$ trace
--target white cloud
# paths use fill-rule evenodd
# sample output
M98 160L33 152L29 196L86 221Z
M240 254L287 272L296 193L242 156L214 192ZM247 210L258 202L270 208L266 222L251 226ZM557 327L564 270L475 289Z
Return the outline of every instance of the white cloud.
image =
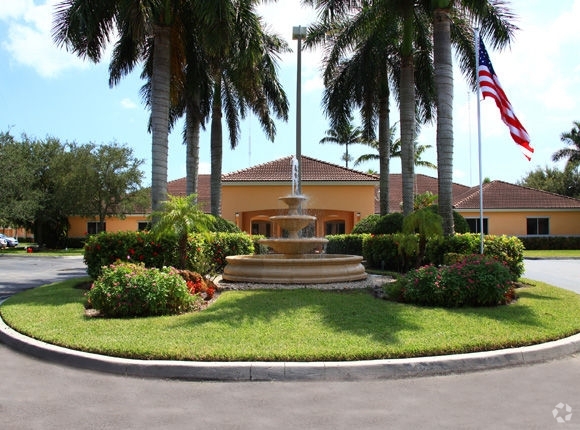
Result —
M129 98L123 98L120 103L123 108L128 109L134 109L138 107L138 106L134 101Z
M11 54L12 63L32 67L41 77L54 78L67 69L88 69L89 63L68 52L64 49L58 48L52 40L52 23L54 6L58 0L48 0L42 4L36 4L31 0L0 0L0 21L7 23L7 38L2 44L2 48Z

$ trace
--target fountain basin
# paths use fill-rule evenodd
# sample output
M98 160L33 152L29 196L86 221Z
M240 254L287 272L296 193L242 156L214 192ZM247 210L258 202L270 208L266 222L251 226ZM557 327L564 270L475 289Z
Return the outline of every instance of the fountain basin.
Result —
M308 225L316 220L316 216L304 215L279 215L270 217L270 220L274 222L289 233L289 238L298 238L298 232Z
M263 239L259 240L260 244L270 247L274 252L282 254L309 254L316 250L321 250L328 241L326 238L302 238L298 239L294 238L274 238L272 239Z
M239 255L226 257L227 263L222 276L223 281L275 284L317 284L354 281L366 279L367 275L363 266L361 256L334 254L308 254L300 255L278 254L269 254L267 255Z

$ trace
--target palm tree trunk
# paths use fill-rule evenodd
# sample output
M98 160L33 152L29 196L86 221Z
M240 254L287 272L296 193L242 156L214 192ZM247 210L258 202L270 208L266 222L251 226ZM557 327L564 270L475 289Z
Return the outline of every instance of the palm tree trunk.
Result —
M406 9L404 18L403 39L401 50L400 106L401 140L402 191L403 193L403 214L406 216L413 212L414 206L414 148L415 118L415 91L414 70L413 47L414 34L413 9L412 2Z
M453 75L451 45L449 9L437 8L434 12L434 31L433 35L434 51L435 82L437 97L437 129L436 136L438 179L438 203L439 213L443 220L443 235L454 235L453 209L452 205L453 155ZM446 1L448 6L451 1Z
M168 141L169 125L170 71L170 34L169 27L157 26L155 32L151 92L152 96L151 107L152 149L152 181L151 194L153 211L159 211L163 202L167 197Z
M222 163L223 150L222 141L222 122L221 87L220 83L216 83L213 97L212 116L210 144L211 150L211 172L210 176L211 214L215 216L220 216L221 210L221 185Z
M389 95L387 90L386 97L381 97L379 101L378 135L379 151L379 172L380 176L379 183L379 198L380 216L385 215L389 213L389 185L390 165L391 143L392 139L390 133Z
M200 128L199 107L199 95L197 92L193 97L192 102L187 106L186 117L186 141L187 145L186 152L186 191L187 195L198 194L199 153Z

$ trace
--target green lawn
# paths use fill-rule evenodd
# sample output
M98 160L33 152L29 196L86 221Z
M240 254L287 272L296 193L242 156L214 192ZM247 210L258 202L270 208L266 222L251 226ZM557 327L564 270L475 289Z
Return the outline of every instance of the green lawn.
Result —
M524 250L524 258L580 258L580 250Z
M520 289L517 303L503 307L445 309L411 306L375 299L368 291L268 290L223 292L211 306L200 312L174 316L127 319L108 319L85 316L83 291L74 287L77 280L44 286L15 295L2 304L0 312L6 323L22 333L52 343L80 350L115 356L146 359L242 361L297 361L350 360L410 357L479 351L526 345L557 339L580 332L580 295L535 281Z

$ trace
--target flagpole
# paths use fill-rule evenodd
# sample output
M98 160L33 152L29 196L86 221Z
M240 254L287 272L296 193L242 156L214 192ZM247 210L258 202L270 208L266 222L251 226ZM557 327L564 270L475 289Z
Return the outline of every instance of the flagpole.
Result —
M481 119L480 96L480 89L478 73L479 67L479 29L475 27L474 31L476 66L476 73L477 89L476 93L477 103L477 122L478 144L479 181L479 193L480 223L480 254L483 254L484 250L484 234L483 211L483 191L482 168L482 155L481 132Z

